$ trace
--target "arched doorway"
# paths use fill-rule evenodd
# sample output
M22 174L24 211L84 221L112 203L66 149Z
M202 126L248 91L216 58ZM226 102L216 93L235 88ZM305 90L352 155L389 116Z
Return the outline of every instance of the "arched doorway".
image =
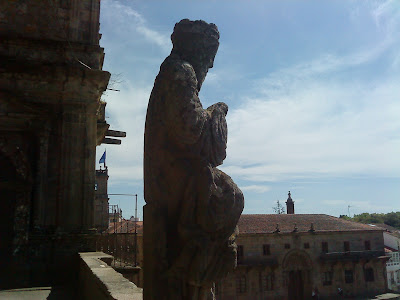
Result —
M311 299L312 287L313 287L312 278L312 262L309 256L306 252L299 250L291 250L285 257L283 261L283 268L285 280L287 284L288 298L290 300L300 300Z

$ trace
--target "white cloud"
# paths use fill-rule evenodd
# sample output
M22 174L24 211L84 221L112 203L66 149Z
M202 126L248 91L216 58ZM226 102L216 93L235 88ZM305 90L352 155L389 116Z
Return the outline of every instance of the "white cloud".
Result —
M164 50L169 50L171 47L171 43L169 35L153 29L148 25L146 19L141 14L130 7L115 0L105 0L101 2L102 8L102 19L113 24L113 27L117 27L116 32L129 38L134 40L134 36L129 36L129 32L137 32L148 41L159 46Z
M263 193L270 190L270 187L263 185L250 185L246 186L242 186L239 188L243 191L249 191L257 193Z
M229 143L228 148L228 157L223 167L224 171L237 178L260 182L304 178L320 178L336 176L356 176L365 175L398 176L400 161L397 153L400 148L400 102L398 98L400 91L398 73L389 74L385 77L367 81L361 78L344 77L347 71L361 68L378 59L389 49L393 49L394 39L384 38L376 46L340 57L329 53L311 61L302 63L279 70L256 82L256 93L249 96L249 91L236 91L236 95L242 93L241 106L228 112ZM114 164L110 181L142 181L143 142L144 122L147 104L154 78L144 87L127 78L119 93L109 92L107 110L112 129L127 131L127 138L123 139L121 146L107 146L109 162ZM152 29L141 14L120 2L106 0L102 2L104 19L116 26L115 34L124 36L124 42L131 32L164 50L171 48L169 34ZM385 29L385 37L396 31L392 24L396 22L387 6L377 7L374 15L378 25ZM216 86L227 80L227 76L236 76L231 72L226 74L219 68L209 72L207 82ZM260 184L251 184L240 188L261 194L269 188ZM115 47L127 47L123 41L117 45L110 43L105 50L109 52ZM151 59L151 55L142 54L141 59ZM127 48L120 53L125 53L123 61L127 61ZM99 146L98 153L103 153ZM394 58L393 65L397 66ZM397 51L397 65L399 60Z
M147 105L152 86L145 87L133 84L129 80L125 80L123 84L119 87L121 92L109 92L105 99L107 103L106 109L108 118L106 120L111 125L110 129L123 131L127 132L127 138L121 138L122 142L121 146L113 145L103 145L97 148L97 155L100 156L103 152L103 148L107 148L107 161L109 165L110 181L111 186L115 182L122 182L126 183L136 181L140 182L143 177L143 144L144 128Z
M385 1L376 1L373 6L371 13L377 27L387 31L388 33L392 33L396 26L400 21L398 17L400 14L400 6L398 5L398 1L394 0L389 0Z
M267 78L259 81L256 96L247 97L241 107L228 113L229 136L228 157L224 171L243 179L257 181L273 181L287 179L341 176L397 176L400 168L400 160L397 153L400 148L400 102L398 98L400 88L398 84L399 74L390 74L384 78L377 78L368 81L361 78L347 78L343 77L349 69L362 66L377 58L383 49L382 45L344 57L327 56L270 74Z

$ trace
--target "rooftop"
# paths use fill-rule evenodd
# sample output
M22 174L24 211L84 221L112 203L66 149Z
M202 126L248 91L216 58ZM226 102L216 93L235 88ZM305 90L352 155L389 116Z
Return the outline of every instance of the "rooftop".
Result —
M375 226L381 228L387 232L388 233L392 234L392 235L397 237L400 238L400 230L396 228L386 224L382 223L374 223L372 224L368 224L371 226Z
M125 233L129 232L130 233L134 233L135 231L135 222L130 220L123 219L119 222L115 222L117 223L111 222L109 224L109 228L105 231L108 233ZM136 224L136 230L138 234L142 234L143 232L143 221L137 221Z
M238 225L240 234L261 233L272 233L276 232L278 227L280 233L289 233L294 231L301 232L309 232L313 225L314 232L365 231L383 231L384 229L377 227L359 223L323 214L246 214L241 216Z

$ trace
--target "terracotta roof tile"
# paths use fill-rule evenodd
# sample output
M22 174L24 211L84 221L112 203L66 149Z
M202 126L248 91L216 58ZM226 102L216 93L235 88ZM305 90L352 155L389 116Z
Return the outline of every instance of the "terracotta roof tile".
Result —
M383 229L377 227L359 223L323 214L245 214L241 216L238 225L240 234L253 233L273 233L276 229L277 223L281 233L293 232L296 226L298 232L309 232L312 223L315 231L316 232L343 231L382 231Z
M128 230L130 233L134 233L135 221L125 220L124 219L120 222L115 223L109 222L109 228L105 231L108 233L115 233L113 232L122 233L126 233ZM136 227L138 233L142 234L143 230L143 221L137 221Z

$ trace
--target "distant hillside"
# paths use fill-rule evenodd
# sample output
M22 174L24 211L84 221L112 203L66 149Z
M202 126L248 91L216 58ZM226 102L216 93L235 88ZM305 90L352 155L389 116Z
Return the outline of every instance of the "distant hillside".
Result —
M387 214L381 213L363 213L358 215L354 215L353 219L345 215L341 215L340 218L342 218L353 221L366 224L374 224L383 223L387 225L389 225L398 229L400 229L400 212L392 212Z

